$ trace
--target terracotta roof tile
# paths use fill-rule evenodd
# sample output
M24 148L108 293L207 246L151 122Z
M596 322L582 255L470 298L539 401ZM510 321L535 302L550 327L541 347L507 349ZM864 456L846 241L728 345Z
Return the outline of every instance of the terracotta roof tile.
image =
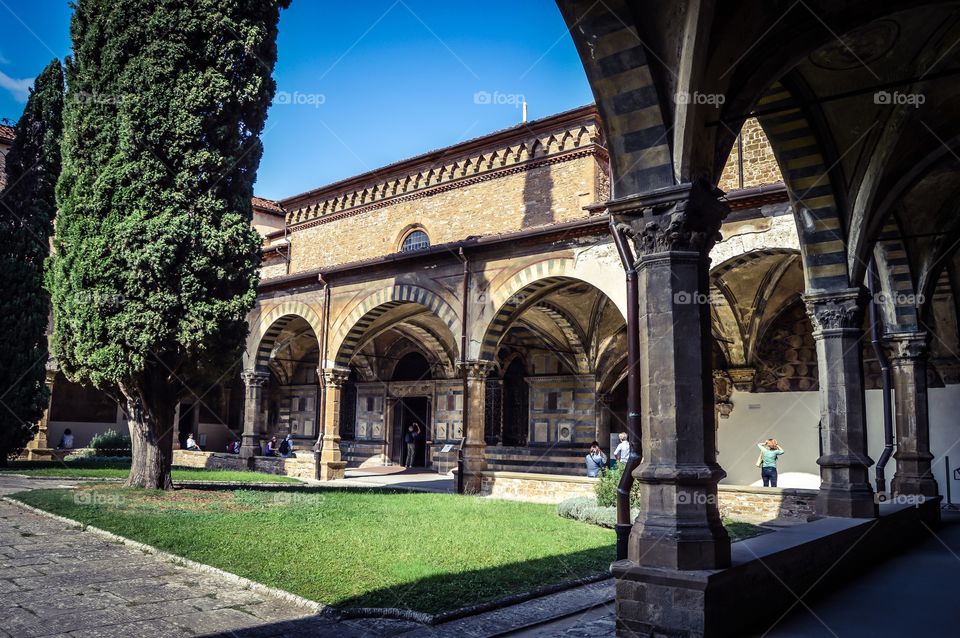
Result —
M254 208L262 212L281 216L285 215L284 209L275 202L267 199L254 196L251 201Z
M9 125L0 123L0 142L10 143L14 140L15 136L15 130L14 126Z

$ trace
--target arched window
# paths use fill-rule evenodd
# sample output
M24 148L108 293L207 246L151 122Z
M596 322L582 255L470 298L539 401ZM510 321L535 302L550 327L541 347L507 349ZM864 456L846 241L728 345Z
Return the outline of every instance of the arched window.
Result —
M430 244L428 235L422 230L416 229L409 233L403 240L401 248L401 252L409 252L421 250L429 248Z

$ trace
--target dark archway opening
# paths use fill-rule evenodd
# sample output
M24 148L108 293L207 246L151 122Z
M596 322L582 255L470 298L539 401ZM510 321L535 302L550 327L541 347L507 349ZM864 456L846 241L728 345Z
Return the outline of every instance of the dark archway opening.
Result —
M418 425L419 431L414 440L415 450L412 467L428 467L429 463L426 452L427 448L426 442L430 437L430 406L428 397L407 397L396 400L393 412L394 417L392 459L395 463L406 465L408 450L403 436L411 426Z
M520 359L516 358L509 365L503 376L503 444L507 446L526 446L529 438L529 421L528 388L525 378L526 372L523 364Z
M400 358L395 367L391 379L393 381L417 381L431 378L431 367L426 357L418 352L409 352Z

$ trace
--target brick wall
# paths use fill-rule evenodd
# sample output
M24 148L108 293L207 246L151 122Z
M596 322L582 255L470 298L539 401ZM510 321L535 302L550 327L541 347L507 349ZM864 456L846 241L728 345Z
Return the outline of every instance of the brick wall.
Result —
M786 488L756 488L737 486L718 486L719 507L721 515L735 520L757 523L780 519L808 520L814 516L814 500L818 491ZM544 503L556 503L569 498L582 496L593 497L596 479L580 476L562 476L524 472L488 471L482 474L481 485L481 495L510 500Z
M251 469L260 472L278 475L284 475L302 479L314 479L316 475L315 458L313 452L305 452L291 458L267 457L255 457L253 468L248 467L247 462L236 455L223 453L201 452L182 450L173 450L173 464L185 467L215 469L244 470Z
M508 232L586 217L583 207L596 199L596 158L587 156L512 173L470 185L455 188L338 218L306 229L290 233L292 256L291 273L367 259L398 252L400 241L411 226L418 225L428 234L431 244L447 243L474 236Z
M744 123L740 134L742 138L744 183L743 188L772 184L782 182L783 178L768 140L763 130L755 118L751 118ZM719 182L719 187L726 192L741 188L739 181L739 163L740 155L738 146L735 142Z

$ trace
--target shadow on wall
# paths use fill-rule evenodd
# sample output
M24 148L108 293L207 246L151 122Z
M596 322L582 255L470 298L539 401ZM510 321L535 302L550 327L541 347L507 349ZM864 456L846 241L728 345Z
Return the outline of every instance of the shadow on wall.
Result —
M523 194L523 214L521 224L522 229L545 225L555 222L555 214L553 210L553 179L550 164L529 170L524 173L525 178ZM537 143L530 151L530 160L543 154L544 150Z

